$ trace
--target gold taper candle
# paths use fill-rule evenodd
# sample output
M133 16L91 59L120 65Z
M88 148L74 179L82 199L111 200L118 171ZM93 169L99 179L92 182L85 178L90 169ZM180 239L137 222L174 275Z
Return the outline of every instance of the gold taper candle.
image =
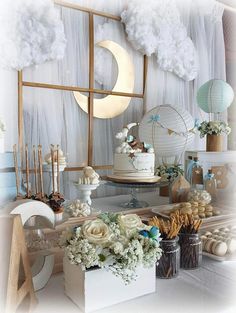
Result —
M57 192L60 193L60 178L59 163L59 145L57 145Z
M51 157L52 173L52 188L53 186L52 190L53 188L52 192L54 195L55 191L55 183L54 179L55 175L54 170L54 147L55 146L51 145Z
M39 193L38 192L38 183L37 174L37 170L36 155L36 149L34 144L33 147L33 160L34 172L35 188L35 194Z
M28 146L26 143L25 148L25 156L26 172L26 188L27 198L31 197L30 196L29 191L29 166L28 151Z
M43 180L42 160L42 147L40 144L38 147L38 153L39 169L40 184L41 190L41 194L43 198L44 196Z

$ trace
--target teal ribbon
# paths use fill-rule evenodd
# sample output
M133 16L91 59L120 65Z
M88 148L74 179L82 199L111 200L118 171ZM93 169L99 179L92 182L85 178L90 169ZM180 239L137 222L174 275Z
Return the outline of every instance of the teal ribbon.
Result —
M192 172L193 165L195 164L194 160L189 160L189 161L186 171L186 179L190 182L191 182Z
M149 120L148 123L150 123L159 122L160 120L160 115L158 114L154 114L156 115L151 115Z
M186 178L191 184L192 178L192 173L193 167L198 166L200 165L199 161L190 160L189 164L187 168Z
M214 174L212 173L213 174L207 173L205 176L205 180L213 180L214 178Z

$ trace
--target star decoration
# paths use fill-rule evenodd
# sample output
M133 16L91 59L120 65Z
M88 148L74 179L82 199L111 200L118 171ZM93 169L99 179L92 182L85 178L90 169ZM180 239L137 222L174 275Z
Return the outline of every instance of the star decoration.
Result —
M135 154L134 153L130 153L129 156L131 159L135 157Z

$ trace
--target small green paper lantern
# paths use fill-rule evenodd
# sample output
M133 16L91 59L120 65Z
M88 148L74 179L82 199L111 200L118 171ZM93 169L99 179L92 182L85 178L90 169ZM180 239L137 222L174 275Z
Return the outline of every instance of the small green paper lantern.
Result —
M204 111L208 113L219 113L224 111L230 106L233 101L234 97L234 92L232 88L229 84L222 80L218 79L212 79L207 82L199 88L197 95L197 101L200 108Z

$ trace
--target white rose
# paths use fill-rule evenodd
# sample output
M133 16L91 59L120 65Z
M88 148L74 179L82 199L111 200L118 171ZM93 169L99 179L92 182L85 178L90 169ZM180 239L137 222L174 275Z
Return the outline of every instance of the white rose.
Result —
M102 245L106 243L110 240L111 235L108 227L102 220L98 219L95 220L87 221L83 224L82 228L82 232L85 238L91 243Z
M121 230L123 230L127 236L129 236L131 235L137 230L143 226L143 224L139 216L135 214L128 214L126 215L120 215L118 221L118 222L120 226Z

